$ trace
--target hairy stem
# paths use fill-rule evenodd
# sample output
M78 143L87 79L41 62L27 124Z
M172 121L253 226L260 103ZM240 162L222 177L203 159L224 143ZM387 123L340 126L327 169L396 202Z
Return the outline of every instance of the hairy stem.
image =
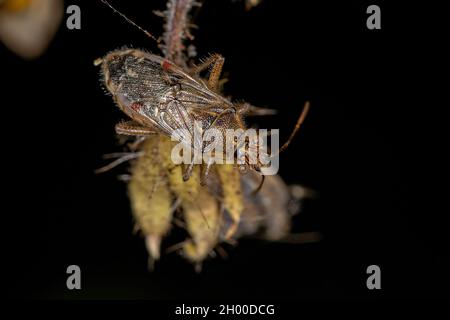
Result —
M167 3L167 9L165 13L166 22L164 28L163 40L164 44L162 49L166 58L174 62L179 65L185 65L186 61L184 41L186 39L193 39L189 32L189 18L188 14L194 5L198 5L199 4L192 0L169 0Z

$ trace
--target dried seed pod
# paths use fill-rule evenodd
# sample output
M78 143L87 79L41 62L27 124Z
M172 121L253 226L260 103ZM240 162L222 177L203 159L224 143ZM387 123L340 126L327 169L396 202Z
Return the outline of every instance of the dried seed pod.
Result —
M136 160L132 167L132 172L131 179L128 185L128 191L134 217L139 228L147 238L147 246L149 253L153 259L158 259L160 255L159 245L161 240L169 230L171 226L172 216L172 198L165 175L165 170L157 159L159 155L158 150L157 152L159 139L156 137L150 137L144 142L142 147L143 155Z
M189 260L195 263L199 263L204 260L213 249L218 241L219 217L219 202L208 192L208 188L200 186L200 166L194 166L190 180L183 181L182 167L179 165L174 165L170 157L171 151L174 144L168 137L163 136L159 136L159 149L162 159L162 165L168 172L168 180L170 188L176 199L179 199L186 225L187 230L192 238L186 241L183 246L183 254Z
M205 190L205 192L201 192L195 202L186 202L182 204L183 208L183 213L186 223L188 232L192 238L185 243L183 247L183 255L189 260L195 263L201 263L212 251L217 244L219 240L220 219L219 204L216 199Z
M159 152L161 160L161 164L165 169L167 171L168 179L171 191L175 194L175 198L179 198L182 203L191 202L195 201L201 189L200 180L200 168L198 165L194 166L190 179L186 181L183 180L182 166L174 164L171 159L172 147L176 144L170 138L162 135L158 136L159 146Z
M229 239L233 236L237 229L239 224L241 215L244 207L241 185L241 175L238 169L232 165L225 164L223 165L216 165L216 170L220 179L223 197L223 206L225 210L223 225L224 225L223 232L223 239ZM228 216L228 218L232 221L226 221Z
M236 239L243 236L260 234L264 239L275 240L281 239L289 233L292 209L289 189L279 176L269 176L259 193L253 194L261 180L256 171L260 171L261 165L250 164L248 160L240 167L253 169L243 176L239 169L231 165L212 165L202 172L200 165L191 166L184 174L181 166L172 163L171 154L174 143L169 139L174 132L195 132L196 124L200 119L200 132L213 127L223 133L227 129L246 129L243 120L244 116L273 114L268 110L254 107L244 103L234 103L220 94L220 75L224 60L220 55L213 55L197 66L188 69L183 39L189 38L187 15L194 1L169 1L168 9L164 14L166 22L162 45L164 57L134 49L117 50L96 61L95 65L102 65L105 85L117 104L132 120L116 124L116 132L121 135L148 136L139 150L143 155L134 163L129 188L130 198L137 223L146 236L146 244L151 256L158 259L161 240L170 229L173 212L179 206L185 221L185 227L191 238L176 246L181 249L184 256L199 267L201 263L213 250L219 241L229 241L232 237ZM286 148L298 130L309 107L307 103L293 132L286 143L280 149L279 153ZM181 135L178 140L190 144L192 137L188 135ZM206 69L210 70L208 79L204 79L199 75ZM234 146L238 154L242 154L244 145ZM251 7L260 1L246 1ZM201 144L202 154L205 146Z

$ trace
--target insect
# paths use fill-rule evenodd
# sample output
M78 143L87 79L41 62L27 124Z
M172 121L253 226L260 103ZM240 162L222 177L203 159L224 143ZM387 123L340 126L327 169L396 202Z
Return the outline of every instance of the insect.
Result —
M137 136L141 135L162 134L170 137L175 131L189 133L178 137L182 141L195 146L196 142L191 141L195 130L203 131L213 128L217 129L224 134L226 129L246 129L243 116L273 114L273 110L253 106L247 103L234 103L219 94L219 80L224 61L223 57L217 54L213 55L198 65L187 71L165 58L136 49L125 49L111 52L103 58L96 60L95 64L101 66L106 88L112 95L114 100L121 110L133 120L116 124L117 134ZM310 104L306 103L289 140L281 147L280 152L286 148L304 120ZM260 173L261 163L250 163L247 154L240 168L243 172L250 168ZM243 155L248 148L248 143L236 143L236 154ZM192 173L193 161L182 176L187 181ZM210 70L208 80L200 78L200 73L206 69ZM202 181L206 179L212 162L207 164ZM200 123L201 128L196 128L196 123ZM203 149L205 144L200 143Z
M198 265L208 256L219 243L232 241L235 236L251 234L261 227L270 226L266 232L272 239L286 232L288 213L285 209L286 203L278 194L286 191L282 183L273 183L275 176L268 180L269 185L256 196L256 191L263 187L264 175L258 188L250 193L257 181L258 173L263 166L261 162L250 162L246 156L250 141L235 140L233 157L245 160L238 166L242 172L252 168L251 175L243 175L231 164L213 166L208 162L203 166L194 166L192 161L187 168L174 164L170 154L174 144L169 140L176 132L180 132L176 138L196 148L200 145L195 142L195 133L199 128L202 133L213 128L222 134L229 129L247 130L243 119L247 116L274 114L273 110L253 106L247 103L235 103L221 95L221 83L220 76L225 59L216 53L196 66L188 67L182 43L186 20L182 18L188 11L190 1L168 0L168 10L162 14L166 20L162 49L165 57L135 49L121 49L113 51L93 63L101 68L104 85L118 106L130 119L116 125L116 132L121 135L139 137L132 144L131 151L97 172L104 172L120 163L133 159L128 186L130 200L137 227L145 236L150 257L154 260L159 259L161 240L167 235L175 218L184 220L183 227L188 231L190 238L176 246L188 260ZM306 103L294 129L286 143L279 149L278 154L287 147L302 124L310 105ZM109 7L154 40L159 41L110 5L106 0L101 0ZM278 202L281 216L266 214ZM280 191L268 203L265 196L272 193L272 188ZM205 152L209 147L201 138L200 153ZM202 75L209 71L207 78Z

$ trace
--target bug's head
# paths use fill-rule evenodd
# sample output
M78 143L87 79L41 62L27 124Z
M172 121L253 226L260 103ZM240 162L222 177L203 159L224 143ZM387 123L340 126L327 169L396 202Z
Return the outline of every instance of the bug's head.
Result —
M264 181L264 176L277 174L279 165L277 153L272 152L265 142L261 133L254 133L239 139L236 148L236 159L240 173L245 173L251 170L262 176L262 181ZM261 187L261 184L258 189Z

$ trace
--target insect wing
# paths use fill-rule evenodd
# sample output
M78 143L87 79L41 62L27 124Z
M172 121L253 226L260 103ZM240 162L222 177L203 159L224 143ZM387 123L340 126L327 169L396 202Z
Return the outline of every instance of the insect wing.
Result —
M133 49L116 51L109 54L103 59L103 70L106 87L110 91L121 110L125 112L128 116L142 125L158 128L162 134L170 136L176 131L176 139L191 143L194 133L196 120L202 121L201 129L205 129L213 120L215 115L232 106L226 99L208 89L204 83L191 77L180 68L162 57Z

